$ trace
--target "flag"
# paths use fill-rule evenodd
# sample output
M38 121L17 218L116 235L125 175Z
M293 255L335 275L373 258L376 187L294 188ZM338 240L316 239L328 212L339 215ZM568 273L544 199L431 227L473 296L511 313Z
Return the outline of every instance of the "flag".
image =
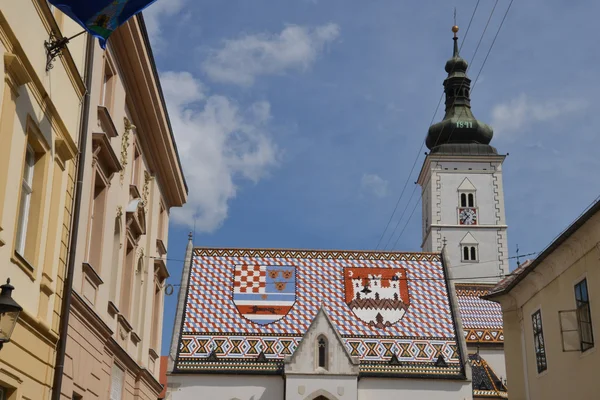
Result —
M101 47L104 49L108 38L116 29L130 18L157 0L48 0L49 2L78 23L88 32L99 39Z

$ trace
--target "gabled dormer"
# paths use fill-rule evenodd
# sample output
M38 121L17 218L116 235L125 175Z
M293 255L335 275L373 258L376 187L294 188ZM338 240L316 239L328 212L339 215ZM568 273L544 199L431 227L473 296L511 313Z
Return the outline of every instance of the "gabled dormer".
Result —
M352 357L345 346L342 338L333 325L325 309L322 307L317 314L292 356L287 357L285 361L285 374L292 374L342 375L358 375L358 369L359 361L357 357Z

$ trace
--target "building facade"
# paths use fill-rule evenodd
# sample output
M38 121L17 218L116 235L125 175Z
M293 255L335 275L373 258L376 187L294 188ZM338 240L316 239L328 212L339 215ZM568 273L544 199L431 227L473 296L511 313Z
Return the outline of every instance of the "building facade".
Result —
M454 46L453 55L444 66L448 77L444 80L445 104L445 115L442 121L430 126L426 140L426 144L430 151L423 164L418 181L422 188L422 251L440 251L444 248L449 261L450 273L457 292L461 319L469 352L475 368L485 367L498 377L498 385L483 384L487 389L474 383L474 393L484 393L489 398L503 398L507 396L505 384L506 374L503 345L504 337L501 307L497 304L482 298L509 271L507 233L503 188L502 167L505 157L490 145L493 135L493 128L475 118L471 109L471 82L467 74L468 64L458 53L458 27L454 27Z
M165 262L168 239L169 214L172 207L180 207L186 202L187 190L143 19L141 14L132 18L112 34L105 52L95 43L93 61L93 76L90 94L89 135L80 213L78 244L74 254L75 265L66 354L61 394L63 399L157 399L162 387L159 382L159 360L162 331L164 283L169 274Z
M67 259L75 175L75 163L80 133L81 105L85 90L83 78L85 37L75 38L51 70L47 68L44 44L52 35L73 35L80 30L74 22L63 20L42 0L19 1L1 0L0 5L0 70L3 74L0 85L0 280L3 284L9 277L14 288L13 297L23 308L11 339L0 352L0 400L33 399L45 400L50 398L61 314L64 278Z
M216 399L359 400L409 398L438 399L472 399L471 370L458 314L457 299L449 282L446 268L440 253L405 253L305 250L220 249L192 248L191 239L187 250L189 259L184 268L170 357L167 399L179 400L205 398Z
M525 263L515 270L512 275L498 284L486 298L501 303L504 319L506 364L510 389L510 398L516 400L561 399L568 398L597 399L600 388L596 373L600 364L600 356L595 345L600 319L600 304L597 297L600 292L600 272L598 265L600 254L600 201L596 202L532 261Z

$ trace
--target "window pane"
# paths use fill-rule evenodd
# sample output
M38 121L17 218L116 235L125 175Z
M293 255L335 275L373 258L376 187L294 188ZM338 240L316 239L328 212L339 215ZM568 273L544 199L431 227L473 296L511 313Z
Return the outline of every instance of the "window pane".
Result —
M575 293L577 312L578 325L580 337L581 351L585 351L595 346L594 345L591 312L587 288L587 280L585 279L575 285Z
M467 206L467 202L466 195L467 194L463 193L461 195L461 207L465 207Z
M534 337L534 344L536 356L537 366L538 373L542 372L547 369L547 362L546 357L541 315L541 311L537 310L532 316L532 321Z
M23 255L25 249L25 245L26 235L30 205L31 192L26 190L23 188L21 195L19 210L16 244L16 250L19 254Z
M475 260L477 259L476 254L476 249L475 247L471 247L471 260Z
M468 198L469 207L474 207L474 195L469 193Z
M465 246L463 250L463 256L464 260L469 260L469 251L468 247Z

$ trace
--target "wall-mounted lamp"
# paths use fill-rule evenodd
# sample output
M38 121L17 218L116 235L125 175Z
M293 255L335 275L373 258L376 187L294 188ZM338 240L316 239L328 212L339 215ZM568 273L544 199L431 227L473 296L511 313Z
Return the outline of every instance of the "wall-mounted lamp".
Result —
M7 279L7 283L0 286L0 351L4 344L10 341L11 336L16 325L20 313L23 309L12 297L12 292L15 288L10 283L10 279Z

